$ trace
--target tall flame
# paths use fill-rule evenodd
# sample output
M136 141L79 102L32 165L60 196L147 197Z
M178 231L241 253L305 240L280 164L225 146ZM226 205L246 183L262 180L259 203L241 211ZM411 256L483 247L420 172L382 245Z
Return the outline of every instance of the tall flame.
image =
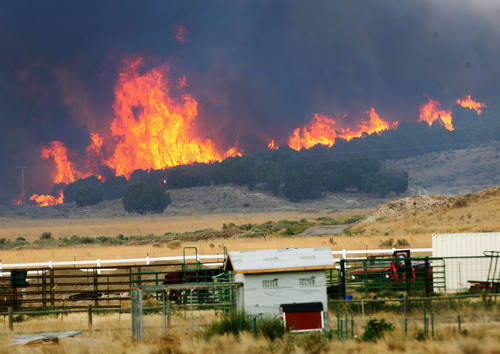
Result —
M138 71L145 65L142 57L128 59L124 63L124 69L115 88L115 98L114 107L115 117L111 126L111 131L117 142L116 149L112 158L107 161L108 166L115 170L117 175L123 175L128 178L135 169L161 169L166 167L199 162L205 163L222 160L222 156L218 153L212 140L198 138L192 130L193 122L197 115L197 103L189 94L184 94L177 100L171 96L167 76L169 69L167 63L140 74Z
M279 149L277 148L279 147L275 145L275 140L273 139L269 142L268 147L268 149L273 150Z
M289 147L298 151L302 148L309 148L319 144L329 146L333 146L337 137L342 138L346 140L350 140L356 137L360 137L365 133L367 134L378 133L391 128L397 128L398 122L390 124L381 119L373 107L366 112L370 119L366 121L362 119L359 127L349 128L351 127L344 128L343 122L339 123L332 119L322 115L316 114L312 118L311 123L301 128L296 128L288 139Z
M486 104L484 103L477 102L471 99L471 95L468 95L467 98L463 99L457 99L456 103L465 108L468 108L477 112L477 115L480 115L485 107L486 107Z
M369 117L370 119L366 121L362 119L360 126L352 130L350 128L342 129L342 133L338 135L348 141L356 137L361 137L364 133L368 134L377 133L387 130L391 128L395 129L398 125L398 121L390 124L382 120L376 112L374 108L370 107L370 109L365 112Z
M71 183L75 181L75 172L73 171L72 164L68 158L68 153L67 149L62 142L58 141L51 141L48 146L41 148L41 158L46 159L53 158L56 164L57 168L57 172L54 178L54 184L63 183L67 184Z
M451 111L446 111L439 108L441 106L440 102L432 98L428 98L429 102L425 104L420 107L420 115L419 122L424 121L428 123L430 127L431 126L440 119L443 124L447 130L453 131L454 129L452 122L452 118Z

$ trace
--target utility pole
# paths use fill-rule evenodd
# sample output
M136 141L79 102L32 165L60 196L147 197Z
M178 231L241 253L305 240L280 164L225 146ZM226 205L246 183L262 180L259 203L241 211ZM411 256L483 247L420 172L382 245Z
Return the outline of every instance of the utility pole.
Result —
M18 167L21 168L22 186L22 203L24 208L26 206L25 195L25 186L24 173L24 169L28 167L26 166L22 166Z

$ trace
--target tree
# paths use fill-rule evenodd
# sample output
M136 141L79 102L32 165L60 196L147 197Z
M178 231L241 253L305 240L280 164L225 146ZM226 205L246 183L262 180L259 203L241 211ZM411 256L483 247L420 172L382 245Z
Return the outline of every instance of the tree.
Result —
M136 212L142 214L149 212L162 213L164 210L171 202L170 196L163 187L157 186L150 188L145 183L133 183L127 187L123 201L124 209L129 212Z
M136 212L140 214L145 214L148 210L148 200L149 188L143 183L133 183L126 188L125 193L123 200L123 204L124 208L127 212Z
M162 213L164 210L171 202L170 194L166 192L165 188L160 186L155 186L150 189L149 194L149 211L156 213Z
M76 197L76 203L77 207L82 207L87 206L94 205L102 201L103 195L102 189L97 187L97 188L91 185L88 185L81 187L77 190Z

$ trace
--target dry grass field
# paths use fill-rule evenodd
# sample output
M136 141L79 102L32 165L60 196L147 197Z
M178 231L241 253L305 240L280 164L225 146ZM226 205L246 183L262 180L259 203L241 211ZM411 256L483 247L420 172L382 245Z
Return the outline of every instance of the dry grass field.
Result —
M355 215L362 215L367 218L352 227L350 234L277 237L225 238L183 242L175 249L163 244L157 245L149 244L114 246L85 246L44 249L16 249L1 252L2 263L118 258L181 255L183 246L195 246L200 254L222 253L225 245L229 250L270 249L290 247L330 247L334 249L352 249L379 248L382 242L404 240L412 247L431 247L431 233L493 231L500 231L500 186L477 194L458 197L413 197L373 209L352 209L341 211L324 210L254 213L233 213L175 216L145 216L141 217L26 220L14 219L0 221L0 237L14 238L23 237L32 241L39 239L42 232L51 232L55 238L76 235L96 237L102 235L162 235L168 232L180 233L206 229L221 230L224 224L260 224L268 221L308 219L312 220L322 217L346 218ZM212 311L195 312L196 328L192 333L189 315L181 313L173 316L170 334L163 337L162 319L160 315L145 316L145 340L141 342L131 340L130 314L96 315L92 332L87 329L87 314L73 314L62 317L46 317L15 323L15 332L9 332L7 322L0 323L0 353L165 353L256 353L279 352L298 353L313 352L380 353L500 353L500 327L495 313L465 314L473 319L463 325L469 332L469 336L459 336L455 323L456 314L453 310L447 314L451 319L436 326L437 340L416 341L411 334L408 341L404 340L401 323L397 323L397 332L373 344L353 340L317 342L318 346L308 348L284 341L273 344L262 338L255 340L251 335L243 334L239 340L232 337L218 337L206 342L197 335L215 316ZM8 346L10 339L22 335L51 331L82 330L83 334L73 338L61 339L58 344L31 346ZM416 319L409 323L413 334L423 325ZM336 329L335 315L330 313L330 327ZM362 333L362 321L357 321L356 333Z
M42 261L61 261L93 259L107 259L137 257L152 257L180 255L183 247L197 246L199 254L222 253L225 245L229 251L256 249L267 249L292 247L330 247L337 250L348 249L371 249L380 248L382 243L392 239L394 245L403 241L413 248L431 247L431 233L472 232L500 231L500 186L475 193L454 197L432 196L415 196L380 206L376 209L347 209L339 211L307 209L303 211L289 211L250 213L229 213L167 216L163 215L111 218L52 219L30 220L11 218L0 220L0 237L12 239L23 237L30 241L38 240L43 232L51 232L54 238L71 237L72 235L96 237L101 235L114 237L120 234L127 236L134 235L162 235L168 232L181 233L207 229L221 230L224 224L260 224L270 221L307 219L312 220L322 217L333 217L340 220L354 215L361 215L367 218L352 227L352 235L339 234L335 235L272 237L210 239L196 242L188 241L182 242L178 248L170 248L163 244L146 244L122 246L100 246L96 245L45 249L23 249L3 250L1 256L3 263L12 263Z
M202 339L199 334L209 322L216 318L213 311L194 311L194 332L192 331L190 314L178 313L173 316L168 336L163 334L163 320L161 315L156 314L144 316L144 341L134 341L131 337L130 314L94 315L92 331L87 328L87 314L72 314L62 317L44 317L15 324L15 333L10 332L6 323L0 325L0 353L160 353L295 353L443 353L498 353L500 330L497 326L491 326L492 317L485 315L481 317L477 316L473 322L463 323L462 330L468 332L467 336L460 336L457 329L457 324L445 324L435 325L435 340L417 341L415 337L417 331L422 329L423 322L416 316L410 318L409 323L408 340L405 340L403 327L400 321L388 314L378 314L378 318L385 318L395 325L395 331L376 343L364 342L351 339L342 341L335 339L328 341L321 337L306 337L292 342L289 338L279 339L273 343L261 337L256 340L250 333L242 333L239 339L231 336L215 337L208 341ZM10 340L18 336L36 333L83 330L83 334L70 338L62 338L55 344L46 343L42 344L9 346ZM357 338L363 333L362 322L357 318L354 332ZM330 313L330 328L336 328L335 315Z

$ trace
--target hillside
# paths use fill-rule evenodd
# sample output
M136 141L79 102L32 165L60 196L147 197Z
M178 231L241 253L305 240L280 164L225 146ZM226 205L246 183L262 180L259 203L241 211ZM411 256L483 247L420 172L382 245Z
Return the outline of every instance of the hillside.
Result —
M485 232L500 231L500 186L495 186L478 192L449 197L440 195L417 195L379 206L376 211L371 214L364 220L357 224L354 230L359 231L364 230L363 235L379 235L383 234L387 236L396 235L428 235L434 233L475 232Z
M395 161L387 161L387 166L397 166L409 172L409 194L433 194L454 195L474 192L482 189L500 184L500 142L495 141L486 144L470 147L466 149L451 150L440 152L436 152Z

